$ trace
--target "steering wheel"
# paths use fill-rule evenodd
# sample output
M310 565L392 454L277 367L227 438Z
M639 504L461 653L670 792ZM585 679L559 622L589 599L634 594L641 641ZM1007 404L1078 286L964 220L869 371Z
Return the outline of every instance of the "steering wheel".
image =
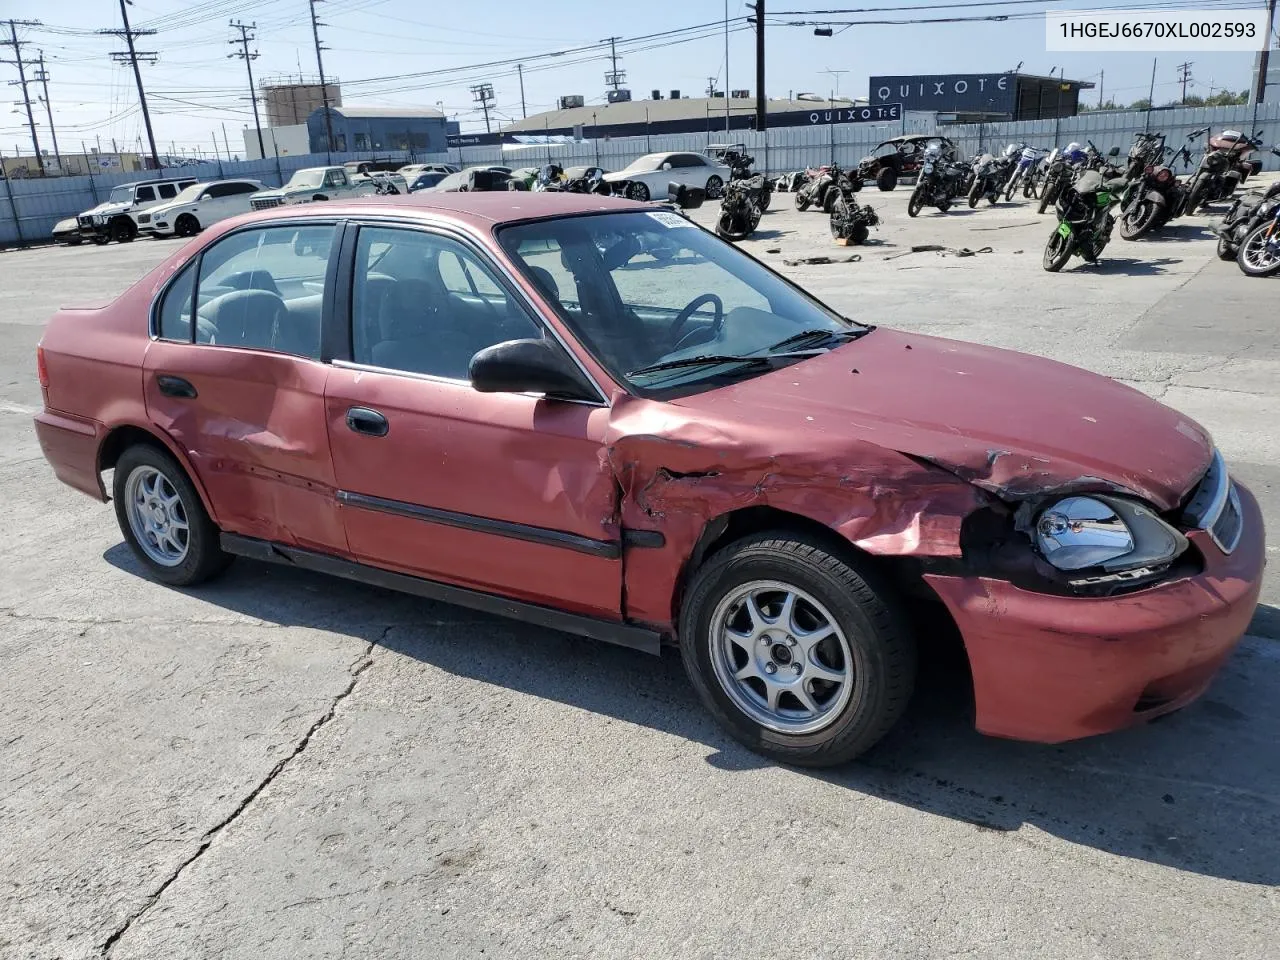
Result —
M704 304L711 303L715 308L715 314L713 324L713 335L718 334L723 324L724 318L723 302L718 296L712 293L706 293L697 297L686 305L672 322L668 332L669 339L675 343L674 349L679 349L688 335L677 340L677 335L697 309Z

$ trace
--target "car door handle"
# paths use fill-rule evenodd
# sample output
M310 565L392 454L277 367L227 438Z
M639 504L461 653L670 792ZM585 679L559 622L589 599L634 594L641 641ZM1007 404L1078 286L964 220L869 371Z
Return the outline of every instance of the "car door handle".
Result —
M346 423L348 428L355 432L371 436L379 437L384 436L388 433L388 423L384 415L375 410L361 407L352 407L346 413Z
M193 399L198 396L196 388L186 378L170 375L160 375L156 377L159 390L162 395L176 398Z

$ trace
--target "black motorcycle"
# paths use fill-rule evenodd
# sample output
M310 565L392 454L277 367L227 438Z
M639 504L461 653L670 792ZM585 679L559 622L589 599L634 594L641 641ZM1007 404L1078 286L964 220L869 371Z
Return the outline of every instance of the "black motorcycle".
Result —
M1256 169L1255 162L1246 161L1248 154L1262 145L1261 130L1248 139L1236 131L1225 131L1217 137L1210 137L1205 145L1197 170L1190 181L1187 212L1194 213L1207 204L1230 199L1240 184ZM1213 128L1207 127L1190 135L1188 142L1210 133Z
M810 206L815 206L829 214L836 200L844 191L855 192L861 189L861 180L856 177L849 177L845 171L834 163L818 172L817 176L795 192L795 204L797 209L801 211L807 210Z
M948 211L954 199L964 194L963 188L965 177L963 166L948 162L943 157L926 154L908 203L907 212L910 217L915 218L926 205L933 206L943 213Z
M1109 209L1121 199L1118 192L1127 183L1122 175L1107 178L1098 170L1085 170L1072 182L1064 186L1055 205L1060 221L1046 244L1043 256L1043 268L1049 272L1057 272L1075 255L1080 255L1086 262L1095 263L1109 240L1115 221Z
M1154 141L1148 141L1137 157L1131 149L1126 178L1130 181L1124 192L1120 207L1120 233L1124 239L1135 240L1186 213L1189 190L1176 176L1172 166L1185 151L1185 147L1165 163L1164 156L1167 150L1160 135L1157 148Z
M1224 261L1236 260L1243 241L1261 224L1271 221L1280 205L1280 179L1264 189L1256 189L1236 197L1220 223L1211 228L1217 236L1217 256ZM1280 148L1272 147L1272 152L1280 157Z
M1280 273L1280 204L1273 209L1270 217L1257 225L1245 235L1239 246L1236 259L1240 269L1246 276L1267 277Z
M838 180L834 200L831 207L829 225L833 238L857 244L865 242L869 234L869 229L880 224L880 218L870 205L859 206L856 201L855 194L861 187L861 181L854 182L852 178L843 177Z
M992 206L998 201L1015 165L1016 157L998 156L986 153L975 160L973 166L973 180L968 193L968 203L970 208L975 208L979 200L985 197Z
M721 210L716 226L716 233L723 238L733 241L745 240L757 227L763 214L762 197L768 193L764 176L758 174L748 179L731 179L724 187L721 202Z

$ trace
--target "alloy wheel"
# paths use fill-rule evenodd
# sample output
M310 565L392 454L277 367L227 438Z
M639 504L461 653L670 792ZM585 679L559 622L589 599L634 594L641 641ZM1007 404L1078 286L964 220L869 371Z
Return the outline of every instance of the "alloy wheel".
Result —
M126 511L131 529L140 547L149 558L161 566L176 567L186 558L190 542L190 531L186 509L174 485L162 472L151 466L141 465L134 469L127 479L125 489Z

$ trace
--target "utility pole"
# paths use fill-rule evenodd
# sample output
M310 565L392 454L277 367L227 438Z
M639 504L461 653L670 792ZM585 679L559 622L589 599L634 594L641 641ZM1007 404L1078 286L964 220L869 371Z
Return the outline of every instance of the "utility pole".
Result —
M229 146L225 122L222 123L223 141L226 151L229 162L234 159ZM260 159L266 159L265 155ZM216 141L216 135L215 137L215 143Z
M318 20L316 12L316 0L309 0L310 14L323 103L326 129L326 155L331 154L333 147L333 140L332 123L327 85L324 73L321 52L323 48L319 36L319 27L325 25Z
M765 0L757 0L756 3L746 5L754 11L754 16L748 19L749 24L754 22L756 29L756 129L763 132L767 127L767 112L765 90L765 34L764 30Z
M1191 70L1192 62L1186 62L1178 66L1179 78L1182 88L1181 102L1184 106L1186 102L1186 91L1187 85L1191 78Z
M120 9L124 27L120 30L100 30L100 34L116 36L124 38L128 48L127 52L111 52L110 57L118 63L131 62L140 100L140 104L151 153L151 157L156 169L161 169L139 66L139 60L154 64L159 57L155 51L139 51L135 48L134 39L139 36L155 35L155 29L132 29L129 24L126 5L133 0L120 0Z
M251 61L259 56L257 51L250 53L248 43L256 38L248 32L256 27L256 22L248 25L238 21L231 21L230 26L234 29L239 30L241 35L239 39L233 39L229 41L232 45L240 44L243 49L227 56L231 58L239 58L245 61L248 76L250 99L252 106L260 152L260 156L265 159L265 150L251 65Z
M1268 15L1267 42L1259 53L1258 70L1254 95L1254 121L1256 126L1257 106L1263 102L1267 83L1267 75L1269 67L1269 52L1272 45L1272 39L1275 35L1275 22L1276 0L1268 0Z
M492 84L484 83L470 87L474 100L480 103L484 112L486 128L486 133L491 132L489 116L489 104L494 98L494 93Z
M605 39L603 42L609 42L611 50L610 54L611 64L611 70L605 75L606 83L612 86L615 91L617 91L621 82L625 79L625 71L619 71L617 67L616 41L621 38L614 36Z
M39 70L35 78L41 82L43 90L43 101L45 105L56 160L60 172L62 172L62 162L52 115L51 104L48 92L48 75L44 65L43 52L39 50Z
M709 99L714 98L716 77L708 77L708 82L707 95Z
M729 79L729 0L725 0L724 7L725 12L724 23L725 58L725 128L727 141L730 127L731 96L732 92Z
M45 166L43 157L40 151L25 73L25 66L36 66L38 61L23 59L21 49L25 42L17 40L17 26L29 27L41 25L39 21L16 21L11 18L8 22L10 39L2 41L5 45L11 46L14 52L14 59L0 61L18 66L19 80L10 84L21 87L36 160L41 175L45 176Z
M517 70L519 78L520 94L521 98L522 118L527 118L525 98L525 93L523 83L523 79L522 64L517 64Z
M1105 81L1105 71L1101 70L1099 77L1099 95L1098 108L1101 109L1104 101L1103 97L1103 93Z

